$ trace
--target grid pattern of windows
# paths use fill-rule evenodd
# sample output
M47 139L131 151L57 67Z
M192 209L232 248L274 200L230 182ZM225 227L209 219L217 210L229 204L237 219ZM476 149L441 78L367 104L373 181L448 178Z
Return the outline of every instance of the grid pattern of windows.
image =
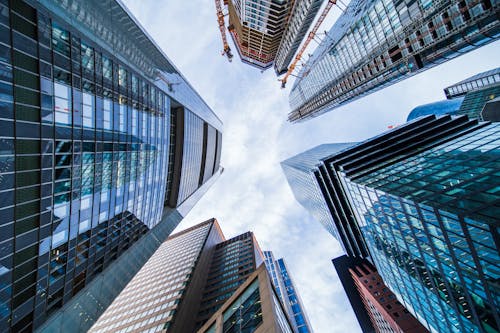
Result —
M167 96L154 91L159 100L147 100L131 93L129 87L116 85L113 77L103 76L102 51L91 46L57 22L21 2L15 1L10 8L0 3L0 27L5 32L1 47L15 56L0 58L2 92L0 96L2 132L0 140L2 144L0 160L2 175L0 214L2 218L0 266L0 304L2 329L10 326L17 331L30 326L33 320L42 320L48 314L60 307L149 229L159 222L162 212L167 160L169 107ZM132 136L124 120L129 118L132 105L141 110L147 130ZM114 69L119 63L108 54L106 64ZM113 124L111 114L118 111L121 122ZM6 38L10 31L15 38ZM124 69L122 75L132 75ZM34 308L40 317L35 319Z
M321 173L324 183L331 186L323 191L324 199L348 205L336 205L331 213L341 217L341 224L350 223L344 217L350 214L354 216L354 223L361 233L376 267L386 284L405 307L429 330L443 332L499 332L500 291L496 282L500 277L500 261L498 245L499 178L497 174L500 169L500 126L496 123L479 123L464 116L426 116L346 149L325 154L317 168ZM333 188L331 184L337 184L341 189Z
M242 61L262 69L266 69L272 66L273 61L280 43L287 20L287 16L292 1L266 2L258 0L231 0L228 4L229 13L230 33L235 43Z
M360 177L352 174L339 173L350 196L359 221L363 221L362 230L377 268L387 284L404 304L424 323L433 330L456 332L483 330L489 332L499 332L498 320L500 292L495 282L500 278L498 247L494 241L498 219L498 187L500 183L495 174L499 171L500 142L499 125L492 124L474 130L396 162L390 160L387 166L376 168Z
M128 332L132 331L151 332L159 332L164 331L172 320L187 286L212 224L206 223L192 231L171 237L161 245L151 258L135 276L89 331L94 333L109 332Z
M293 5L290 15L286 24L286 28L284 32L275 58L275 62L274 66L277 73L283 73L287 71L288 67L292 60L304 37L322 4L323 0L297 0Z
M83 289L164 217L164 206L168 174L173 172L173 161L169 161L171 98L160 87L151 69L153 62L162 63L161 69L169 68L180 83L173 94L178 101L187 101L192 108L219 128L220 121L144 34L135 24L126 28L136 30L134 34L118 29L118 24L133 23L132 19L119 4L108 0L106 7L115 10L106 14L120 19L104 19L94 0L79 2L77 7L70 1L31 2L38 10L20 1L0 1L0 146L0 331L18 331L36 329ZM148 55L137 56L137 46L130 45L130 37L148 47ZM71 26L64 21L76 7L79 13L71 18ZM97 37L90 34L96 27L100 28ZM109 20L117 24L109 30ZM192 179L197 183L200 170ZM57 19L50 10L57 9ZM122 51L120 60L114 55Z
M241 284L243 284L248 276L255 271L256 267L254 254L256 250L252 233L247 232L217 245L213 255L211 264L201 301L197 321L197 326L201 327L210 316L219 309Z
M259 281L257 278L231 305L223 314L223 333L254 332L258 326L262 323L262 309L260 300L259 285Z
M272 283L276 291L276 293L284 306L295 330L299 333L307 333L312 332L311 328L304 310L304 308L296 289L290 276L289 276L287 267L283 259L275 260L272 251L264 251L265 261L266 268L271 278Z
M289 115L289 121L296 121L316 116L382 88L473 49L479 45L494 41L496 37L490 37L490 32L497 30L500 22L495 15L498 10L498 3L493 4L488 0L476 2L466 1L455 1L451 2L437 1L353 0L346 9L301 71L290 94L290 104L292 111ZM471 45L469 40L475 40L477 44ZM482 26L478 29L469 29L473 27ZM491 36L497 36L495 31Z
M321 145L281 162L281 166L294 195L297 201L319 222L324 226L327 231L340 241L339 231L336 225L335 218L330 212L320 188L314 177L313 173L317 165L321 159L353 145L345 142L339 144L331 144ZM345 252L347 252L345 243L341 241L341 244Z

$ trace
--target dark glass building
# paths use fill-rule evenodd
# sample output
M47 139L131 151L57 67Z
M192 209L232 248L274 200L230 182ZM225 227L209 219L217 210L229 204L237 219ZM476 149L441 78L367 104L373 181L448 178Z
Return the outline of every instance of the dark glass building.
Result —
M113 0L90 1L10 1L2 0L0 4L0 311L0 332L22 332L37 329L47 332L85 331L91 325L170 233L221 171L220 163L222 123L121 3Z
M290 105L292 110L287 118L293 122L300 121L317 116L437 65L496 40L500 35L500 22L498 14L500 4L496 1L485 0L478 1L388 0L352 0L301 70L290 93Z
M201 327L222 305L226 300L230 298L238 287L264 262L264 258L259 246L252 232L247 232L216 245L208 273L206 279L206 283L202 295L196 322L197 327Z
M263 256L252 233L248 232L226 240L216 220L212 219L170 236L153 255L99 319L89 331L96 333L113 331L126 332L159 331L178 332L196 332L234 293L263 262Z
M500 106L499 102L500 90L500 67L492 70L480 73L444 89L445 94L448 99L420 106L412 110L406 120L409 121L425 115L436 115L445 114L456 115L465 114L470 118L474 118L496 122L500 121Z
M290 322L274 288L265 265L261 265L255 272L250 275L247 279L206 323L196 333L239 333L243 332L262 333L294 333L296 332Z
M500 274L498 238L499 186L500 128L498 124L469 119L465 116L452 117L447 115L423 117L339 152L324 157L319 165L327 171L321 181L326 184L340 184L342 191L334 191L343 195L353 213L374 264L383 280L404 306L431 332L499 332L500 289L497 282Z
M284 306L296 332L299 333L312 333L313 331L310 324L302 302L285 262L282 258L275 260L272 251L264 251L265 264L270 276L273 285L279 298Z

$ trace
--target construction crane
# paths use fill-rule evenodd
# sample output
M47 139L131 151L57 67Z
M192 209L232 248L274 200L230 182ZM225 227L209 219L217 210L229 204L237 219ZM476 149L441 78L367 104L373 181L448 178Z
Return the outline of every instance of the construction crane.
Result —
M337 0L328 0L328 2L313 28L310 32L302 47L289 67L288 70L283 78L278 80L281 81L281 87L283 90L286 86L287 80L294 70L297 64L300 60L305 50L309 44L314 38L318 29L326 17L332 6L337 4Z
M223 48L222 55L226 55L228 59L229 62L231 62L233 57L232 53L227 41L225 30L224 16L221 5L220 0L215 0L215 2L219 27L220 30L223 43Z

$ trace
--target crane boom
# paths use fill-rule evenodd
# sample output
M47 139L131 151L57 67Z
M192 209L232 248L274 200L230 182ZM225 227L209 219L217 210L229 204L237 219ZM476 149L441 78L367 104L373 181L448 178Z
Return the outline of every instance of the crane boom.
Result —
M220 1L221 0L215 0L216 9L217 11L217 15L219 27L220 30L223 43L223 48L222 55L226 55L229 61L231 62L233 56L230 48L227 41L225 30L224 15L222 11L222 7Z
M281 89L286 87L287 80L294 70L298 62L301 59L302 55L309 44L316 34L317 31L322 23L326 17L332 6L336 4L338 0L329 0L326 6L313 27L303 45L297 54L294 60L289 67L288 70L283 78L279 80L281 83Z

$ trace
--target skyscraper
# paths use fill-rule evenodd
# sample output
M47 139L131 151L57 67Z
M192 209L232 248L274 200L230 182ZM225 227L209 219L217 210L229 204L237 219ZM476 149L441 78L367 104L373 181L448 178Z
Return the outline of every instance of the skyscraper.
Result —
M498 332L500 327L498 318L500 293L497 283L500 261L498 242L498 180L500 144L500 124L470 120L465 116L452 117L448 115L423 117L344 150L324 157L319 165L327 171L320 181L326 184L340 184L342 191L334 191L349 203L349 210L337 214L353 213L374 264L385 283L408 310L431 332Z
M294 122L314 117L392 84L497 39L500 34L500 21L497 14L500 6L497 1L483 0L477 2L459 1L440 1L352 0L312 56L301 70L290 93L291 110L288 120Z
M335 268L338 277L340 281L358 322L363 333L374 333L376 332L371 319L366 309L363 301L349 270L350 268L363 263L364 259L343 255L331 260Z
M170 332L194 332L204 324L234 293L263 262L263 257L253 233L248 232L226 240L216 220L211 219L169 237L160 247L93 326L90 332L127 331L138 331L151 330L151 332L166 330Z
M364 333L372 332L385 333L427 333L428 331L422 325L396 298L394 294L385 286L384 282L374 266L365 259L359 259L350 262L342 259L334 261L337 271L342 270L348 270L351 276L345 277L353 282L348 282L342 281L343 285L347 283L354 283L356 290L350 290L348 297L351 303L355 296L361 299L365 312L369 318L375 330L368 328ZM338 267L345 263L350 263L345 267ZM356 315L361 324L361 319L356 312Z
M229 30L241 59L243 62L264 70L271 67L276 59L275 68L277 73L285 73L304 36L311 24L323 1L324 0L274 0L265 2L256 0L228 0L229 20Z
M272 251L264 251L265 264L271 278L272 283L275 289L277 294L285 308L294 328L297 333L309 333L313 332L303 305L297 290L293 282L287 266L282 258L275 260Z
M37 1L1 1L0 6L0 148L0 331L24 332L39 328L47 332L86 330L167 237L220 172L221 139L222 123L122 4L114 0L94 1L41 0Z
M262 252L252 232L247 232L216 245L208 273L206 277L206 283L204 287L196 320L197 327L200 327L204 322L210 318L212 314L220 308L225 301L231 297L236 289L262 264L264 260Z
M197 332L200 333L238 333L242 332L265 333L291 333L295 332L278 297L270 279L268 272L264 265L261 265L233 294L222 306Z
M325 175L326 169L320 167L320 160L336 152L342 151L356 144L354 143L339 143L337 144L327 144L321 145L299 154L281 162L281 166L294 195L297 201L339 241L345 253L353 257L366 258L369 254L356 221L347 201L341 193L337 194L336 191L341 192L342 190L339 183L325 183L321 181Z
M500 91L500 68L496 68L473 76L444 89L447 100L441 101L419 106L412 110L408 116L407 121L412 120L420 116L434 114L453 114L451 115L463 114L467 115L471 118L478 118L479 120L500 121L499 101Z

